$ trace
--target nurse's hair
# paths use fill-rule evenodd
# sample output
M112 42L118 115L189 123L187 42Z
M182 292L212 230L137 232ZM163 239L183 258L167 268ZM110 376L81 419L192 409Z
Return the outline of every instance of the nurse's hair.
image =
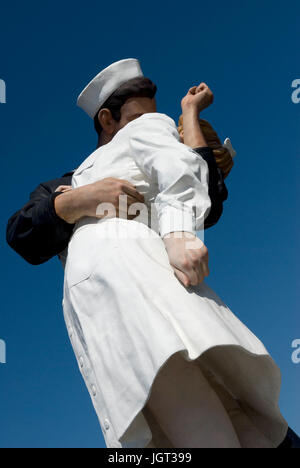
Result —
M103 129L99 122L98 115L101 109L106 108L110 110L113 118L115 121L119 122L121 118L121 108L126 101L130 98L135 97L147 97L153 99L157 91L157 87L149 78L143 77L137 77L127 81L127 82L122 85L106 100L97 113L94 119L94 126L97 133L99 136Z
M225 179L229 174L234 164L233 159L228 149L223 146L218 135L212 126L208 121L199 118L199 124L200 126L208 146L212 149L216 162L218 166L221 170ZM184 141L183 122L183 115L181 114L178 121L178 131L183 141Z

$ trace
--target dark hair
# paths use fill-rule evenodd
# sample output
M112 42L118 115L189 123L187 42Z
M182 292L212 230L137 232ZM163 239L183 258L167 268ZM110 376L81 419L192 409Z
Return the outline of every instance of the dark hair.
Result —
M128 99L132 97L148 97L152 99L155 95L157 90L157 86L148 78L141 76L143 77L137 77L129 80L118 88L104 103L99 110L94 118L94 125L96 132L100 135L102 128L99 122L98 117L100 110L104 108L108 108L111 112L112 116L115 121L119 122L121 118L121 108Z

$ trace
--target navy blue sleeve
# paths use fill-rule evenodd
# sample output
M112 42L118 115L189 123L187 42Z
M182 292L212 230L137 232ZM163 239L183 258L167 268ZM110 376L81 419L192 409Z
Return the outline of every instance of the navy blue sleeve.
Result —
M9 245L22 257L32 265L36 265L44 263L64 250L67 246L71 236L74 226L66 222L57 215L54 206L54 199L62 192L54 192L59 185L71 185L71 176L68 176L41 184L31 193L29 201L8 220L6 232L6 238Z
M209 214L205 220L204 225L204 229L208 228L215 225L221 217L223 212L223 203L228 197L228 192L224 180L223 174L221 170L218 166L214 157L213 150L209 147L199 147L193 149L207 162L209 173L209 196L211 200L211 209Z

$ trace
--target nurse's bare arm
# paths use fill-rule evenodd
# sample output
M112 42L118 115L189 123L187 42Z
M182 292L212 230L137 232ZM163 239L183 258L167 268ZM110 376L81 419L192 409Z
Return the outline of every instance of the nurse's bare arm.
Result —
M170 261L170 263L173 267L176 275L185 286L195 285L203 281L204 277L209 276L209 270L208 263L209 257L207 248L201 240L197 238L193 243L193 249L187 249L188 245L191 241L191 235L183 232L171 233L163 239ZM186 95L181 101L182 112L183 116L184 143L192 148L207 147L207 143L201 129L199 122L199 113L213 103L213 93L205 83L201 83L197 86L191 87Z
M144 197L136 189L131 183L125 180L111 178L107 178L88 185L79 187L72 190L64 189L62 193L56 197L54 204L57 215L68 223L73 224L84 216L96 217L100 217L98 208L101 203L110 203L115 207L117 216L126 213L120 213L119 208L119 198L122 194L127 196L127 210L131 204L144 201Z
M191 87L188 92L181 101L183 121L183 125L184 143L192 148L203 147L207 147L207 143L201 129L199 122L199 113L202 111L213 103L214 97L212 92L206 83L201 83L197 86Z
M87 186L72 190L66 191L72 180L72 171L59 178L39 184L30 195L29 200L9 218L6 231L6 239L11 248L30 264L39 265L46 262L63 251L67 247L72 234L75 222L82 216L94 215L95 206L102 202L110 202L117 207L119 194L128 193L128 204L143 200L142 196L136 192L135 188L125 181L110 178L101 180L91 186Z

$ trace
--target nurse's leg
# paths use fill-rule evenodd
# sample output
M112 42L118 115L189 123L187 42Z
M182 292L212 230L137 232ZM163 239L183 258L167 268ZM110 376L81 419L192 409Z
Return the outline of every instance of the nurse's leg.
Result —
M218 382L214 375L202 368L202 372L206 377L212 387L215 391L227 412L227 413L230 418L240 441L242 448L274 448L274 444L255 426L239 404L239 402L233 398L223 385Z
M175 353L160 370L153 385L150 397L147 404L158 422L175 448L241 448L238 438L228 415L217 395L199 368L195 363L186 361L180 353Z

